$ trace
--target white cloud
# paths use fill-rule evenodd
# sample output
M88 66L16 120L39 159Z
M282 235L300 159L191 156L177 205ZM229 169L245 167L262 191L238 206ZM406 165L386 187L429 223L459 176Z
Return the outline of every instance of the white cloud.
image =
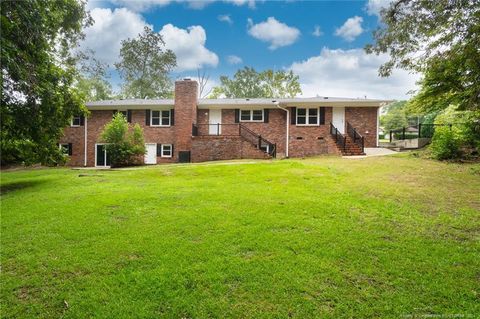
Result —
M85 29L85 39L81 44L80 48L84 50L88 48L94 50L96 54L96 58L104 62L111 64L118 60L122 40L129 38L135 38L138 34L142 32L145 26L152 26L145 22L142 16L125 8L111 10L111 9L94 8L89 12L95 21L93 25Z
M314 32L313 30L312 35L314 35L315 37L319 37L324 34L323 33L321 30L320 26L316 25L315 24Z
M278 48L283 46L287 46L293 44L297 40L300 35L300 31L296 27L291 27L285 24L280 22L273 17L269 17L266 21L254 25L252 20L248 18L248 33L252 36L262 41L270 43L269 49L274 50Z
M393 0L368 0L367 4L365 5L365 9L369 15L374 15L379 16L380 14L380 10L389 6L392 1Z
M347 19L345 23L339 28L336 29L335 34L337 36L339 36L350 42L352 41L364 31L361 25L362 21L363 23L363 18L358 16L354 16L354 17Z
M235 55L229 55L227 58L227 62L230 64L234 65L243 63L243 62L242 58L239 57Z
M133 11L138 12L142 12L147 11L154 7L163 7L168 5L173 1L171 0L139 0L135 1L129 0L110 0L111 3L117 6L125 7Z
M225 22L231 25L233 24L233 20L231 19L230 15L226 14L224 15L220 15L217 17L219 21L224 22Z
M403 70L395 70L391 77L385 78L378 77L378 67L383 63L388 60L388 55L369 55L365 53L363 49L358 49L344 50L340 49L332 50L327 48L323 48L320 54L303 61L293 63L288 69L299 75L303 92L303 96L317 96L364 97L373 98L396 99L403 99L407 97L407 92L416 88L415 82L418 80L419 76L410 74Z
M162 36L166 44L166 48L170 49L177 55L177 66L176 71L181 72L181 71L192 70L206 66L216 66L218 63L218 57L215 53L210 51L205 47L206 39L206 33L202 26L192 26L185 29L181 29L176 27L171 24L166 24L159 32Z
M148 11L156 7L164 7L169 5L173 3L185 3L190 8L199 10L204 8L212 3L219 1L220 0L109 0L109 2L117 6L125 7L133 11L138 12L143 12ZM230 3L234 5L239 6L247 5L249 8L254 9L256 6L256 0L222 0L226 3Z
M225 2L235 4L233 5L241 6L246 5L250 8L253 9L256 7L255 0L225 0Z

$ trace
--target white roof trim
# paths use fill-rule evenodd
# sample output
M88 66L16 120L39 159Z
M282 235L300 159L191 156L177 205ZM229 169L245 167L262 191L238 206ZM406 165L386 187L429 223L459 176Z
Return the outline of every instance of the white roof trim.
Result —
M197 103L200 109L217 108L222 107L227 108L265 106L276 107L277 104L284 106L350 106L378 107L393 102L392 100L368 99L342 98L334 97L317 97L313 98L298 98L276 99L257 98L247 99L199 99ZM111 109L119 108L122 109L127 107L131 109L145 109L145 107L174 107L174 99L127 99L125 100L109 100L90 102L86 103L87 108L94 110Z

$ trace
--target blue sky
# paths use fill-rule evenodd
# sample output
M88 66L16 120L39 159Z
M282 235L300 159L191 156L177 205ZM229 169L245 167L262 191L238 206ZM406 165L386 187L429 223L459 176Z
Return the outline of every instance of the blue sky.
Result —
M273 69L292 70L299 75L304 96L333 96L391 98L405 98L407 91L414 89L414 82L419 77L398 69L391 78L386 79L377 77L377 67L389 57L385 56L367 56L362 48L372 41L372 32L379 24L378 9L387 4L389 0L349 1L270 1L236 0L225 1L151 0L138 1L122 0L105 1L91 1L87 4L96 23L86 30L86 39L81 47L94 49L97 57L112 66L112 82L117 86L119 82L118 76L113 69L113 63L118 60L118 52L121 39L133 37L147 25L163 35L167 46L177 54L178 67L171 77L178 78L196 75L198 69L205 70L211 77L210 86L217 84L220 75L233 75L240 67L251 66L258 70Z

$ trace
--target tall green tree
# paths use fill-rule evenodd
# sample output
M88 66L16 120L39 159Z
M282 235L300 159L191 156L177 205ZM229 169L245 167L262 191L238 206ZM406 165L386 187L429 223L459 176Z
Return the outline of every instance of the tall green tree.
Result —
M107 74L108 64L102 63L94 57L95 53L89 49L87 52L80 52L78 59L79 71L80 73L77 78L75 85L78 90L83 96L86 101L94 101L105 100L113 98L113 91L110 82L107 80L108 76Z
M389 76L396 67L423 73L424 77L420 82L421 88L413 103L419 109L426 112L435 111L446 108L451 104L457 105L460 110L480 110L480 2L476 0L439 0L435 1L419 0L395 0L389 6L381 11L382 24L374 33L375 44L366 46L366 52L375 54L386 53L390 54L390 60L380 67L379 72L381 76Z
M39 0L27 1L1 1L1 46L2 90L0 111L1 121L0 145L3 164L10 162L37 163L49 163L62 160L63 156L59 151L56 143L62 134L62 129L68 125L72 116L86 112L81 97L73 87L76 75L75 62L70 53L82 37L82 28L91 23L91 18L85 10L85 2L76 0L59 0L55 1Z
M262 72L257 72L254 68L246 67L237 71L231 80L228 76L220 76L221 85L214 88L210 97L215 98L221 96L228 98L281 98L294 97L302 92L300 86L299 77L291 72L266 70Z
M408 124L407 118L403 109L393 109L386 114L381 116L380 120L381 124L387 132L391 131L392 130L402 128L407 126Z
M299 80L299 76L294 74L291 70L287 72L282 70L278 71L266 70L259 74L263 84L265 92L265 97L272 98L292 98L301 93L302 92L300 86Z
M121 44L120 55L121 61L114 64L124 82L122 88L122 94L127 98L162 98L171 96L172 88L172 83L169 77L169 73L176 65L176 55L170 50L165 50L165 42L160 34L154 32L149 27L145 27L143 32L134 39L123 40Z

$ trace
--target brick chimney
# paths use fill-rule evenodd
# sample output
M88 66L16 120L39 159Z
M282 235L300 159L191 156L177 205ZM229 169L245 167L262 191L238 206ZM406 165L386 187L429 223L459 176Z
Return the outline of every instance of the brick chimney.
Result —
M175 82L175 103L174 107L175 113L175 148L176 158L180 161L186 161L187 155L190 159L190 154L185 152L190 152L192 141L192 124L196 124L197 114L197 109L198 83L189 79L185 79Z

